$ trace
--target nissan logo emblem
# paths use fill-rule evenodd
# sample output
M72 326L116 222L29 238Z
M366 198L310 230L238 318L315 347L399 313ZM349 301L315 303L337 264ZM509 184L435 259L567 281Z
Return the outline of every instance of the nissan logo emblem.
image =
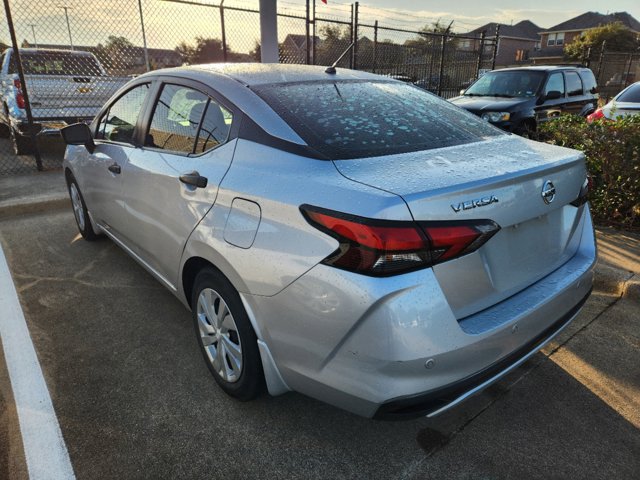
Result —
M548 179L544 184L542 190L541 195L545 203L548 204L552 203L554 201L556 194L556 189L553 183Z

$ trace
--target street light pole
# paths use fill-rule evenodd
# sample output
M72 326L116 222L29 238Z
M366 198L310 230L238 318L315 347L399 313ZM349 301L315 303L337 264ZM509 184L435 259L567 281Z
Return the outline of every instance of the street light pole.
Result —
M29 24L30 28L31 27L33 35L35 48L38 48L38 44L35 30L36 24Z
M58 6L64 10L65 14L68 31L70 47L71 50L74 50L74 48L71 31L69 18L68 14L68 10L72 8L72 7L67 6L63 5Z

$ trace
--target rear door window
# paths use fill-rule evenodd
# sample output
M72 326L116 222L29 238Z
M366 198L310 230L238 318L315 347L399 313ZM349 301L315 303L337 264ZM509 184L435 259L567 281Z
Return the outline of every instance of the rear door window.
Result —
M205 111L208 99L207 95L188 87L169 84L165 84L155 106L150 127L145 140L145 146L186 154L193 153L196 136Z
M348 159L397 154L475 142L502 135L500 131L466 111L417 87L400 82L332 80L255 86L254 90L293 128L309 146L329 159Z
M106 140L121 143L128 143L132 145L135 127L137 120L149 90L150 85L147 83L134 87L115 101L103 115L98 125L96 135L96 139Z
M98 62L92 54L84 52L70 52L48 51L44 50L35 52L24 52L20 50L23 69L25 75L44 75L67 76L101 76L103 73ZM9 69L11 73L17 73L17 64L14 56L12 56Z
M566 87L568 96L578 96L583 95L583 87L582 82L579 76L576 72L565 72Z
M195 149L196 154L205 152L225 142L228 138L233 118L232 113L212 99L210 99L200 128Z

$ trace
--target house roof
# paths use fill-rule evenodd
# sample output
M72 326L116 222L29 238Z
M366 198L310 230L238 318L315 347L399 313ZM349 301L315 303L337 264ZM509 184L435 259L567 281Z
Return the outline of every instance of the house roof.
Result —
M507 37L527 38L533 40L539 40L539 32L541 31L541 27L528 20L524 20L513 25L505 24L501 24L493 22L489 23L469 32L464 35L479 35L485 30L487 35L491 35L495 34L496 29L499 24L500 28L500 36Z
M631 30L640 32L640 22L626 12L617 12L610 14L603 14L590 11L568 20L543 31L546 32L580 30L588 29L616 22L619 22Z
M306 44L306 35L302 34L288 34L285 38L285 42L288 38L289 39L299 48L303 48ZM321 39L317 36L316 35L315 40L316 44L320 43Z

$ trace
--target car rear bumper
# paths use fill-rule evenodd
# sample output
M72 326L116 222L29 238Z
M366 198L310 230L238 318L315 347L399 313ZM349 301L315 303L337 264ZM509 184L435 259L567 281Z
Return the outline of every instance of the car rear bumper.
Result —
M585 206L580 227L580 243L576 254L561 267L524 290L487 309L462 319L456 319L431 269L383 279L366 277L319 264L277 295L270 297L244 296L257 322L261 337L268 347L283 380L290 388L366 417L397 418L438 414L479 391L529 358L571 321L590 293L596 254L595 241L589 211Z

